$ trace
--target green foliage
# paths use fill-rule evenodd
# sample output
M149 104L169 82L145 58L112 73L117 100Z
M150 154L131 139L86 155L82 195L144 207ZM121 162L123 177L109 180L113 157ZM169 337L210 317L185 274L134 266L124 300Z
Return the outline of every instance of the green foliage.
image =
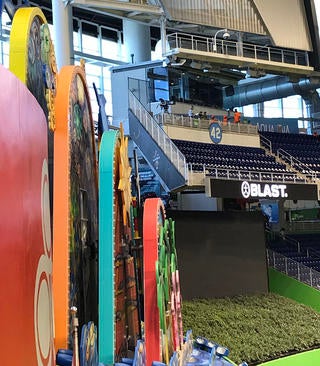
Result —
M265 295L237 296L232 298L214 299L196 299L192 301L183 301L183 316L184 332L191 328L194 336L203 336L230 349L230 357L234 362L239 363L244 360L249 363L259 363L291 353L301 352L316 347L320 347L320 314L307 306L299 304L292 300L273 294L263 294Z

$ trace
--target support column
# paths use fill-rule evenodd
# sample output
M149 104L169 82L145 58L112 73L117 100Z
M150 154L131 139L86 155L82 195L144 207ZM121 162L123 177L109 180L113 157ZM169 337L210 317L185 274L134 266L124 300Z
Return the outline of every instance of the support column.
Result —
M125 49L126 53L125 54L126 61L130 63L137 63L151 60L151 46L150 31L150 27L128 19L123 19L123 33Z
M63 0L56 0L52 2L53 26L54 32L54 42L55 52L58 69L60 70L62 66L67 65L74 65L73 36L73 30L72 11L72 7L66 1L66 6Z
M242 34L241 32L237 32L237 56L243 57L243 39Z
M160 26L161 38L161 42L162 56L164 56L168 51L167 43L166 36L166 19L163 15L160 19Z

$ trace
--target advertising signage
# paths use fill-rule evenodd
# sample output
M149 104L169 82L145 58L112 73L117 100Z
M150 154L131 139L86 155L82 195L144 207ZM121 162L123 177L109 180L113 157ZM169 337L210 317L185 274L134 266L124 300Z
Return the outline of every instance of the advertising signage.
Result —
M210 197L231 198L260 199L268 199L307 200L318 200L317 188L317 184L295 184L289 183L269 182L245 181L226 180L210 178L207 178L207 193Z

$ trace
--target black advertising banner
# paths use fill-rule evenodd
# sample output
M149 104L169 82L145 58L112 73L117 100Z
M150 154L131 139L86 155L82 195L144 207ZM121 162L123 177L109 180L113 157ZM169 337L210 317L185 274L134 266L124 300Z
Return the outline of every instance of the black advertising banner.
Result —
M239 181L231 180L224 180L209 178L209 183L207 186L210 192L206 192L212 197L229 198L262 199L276 199L299 200L318 200L317 188L317 184L294 184L290 183L268 182Z

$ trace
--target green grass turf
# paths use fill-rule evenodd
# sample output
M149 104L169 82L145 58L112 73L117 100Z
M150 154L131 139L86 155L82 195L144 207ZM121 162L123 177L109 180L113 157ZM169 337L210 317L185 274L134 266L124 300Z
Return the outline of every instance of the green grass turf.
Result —
M184 301L182 310L184 330L192 329L194 337L203 336L226 347L230 350L230 359L237 363L247 361L250 365L257 364L292 353L297 353L320 346L320 314L307 306L299 304L294 301L275 294L267 294L263 295L241 296L219 299L196 299L192 301Z

